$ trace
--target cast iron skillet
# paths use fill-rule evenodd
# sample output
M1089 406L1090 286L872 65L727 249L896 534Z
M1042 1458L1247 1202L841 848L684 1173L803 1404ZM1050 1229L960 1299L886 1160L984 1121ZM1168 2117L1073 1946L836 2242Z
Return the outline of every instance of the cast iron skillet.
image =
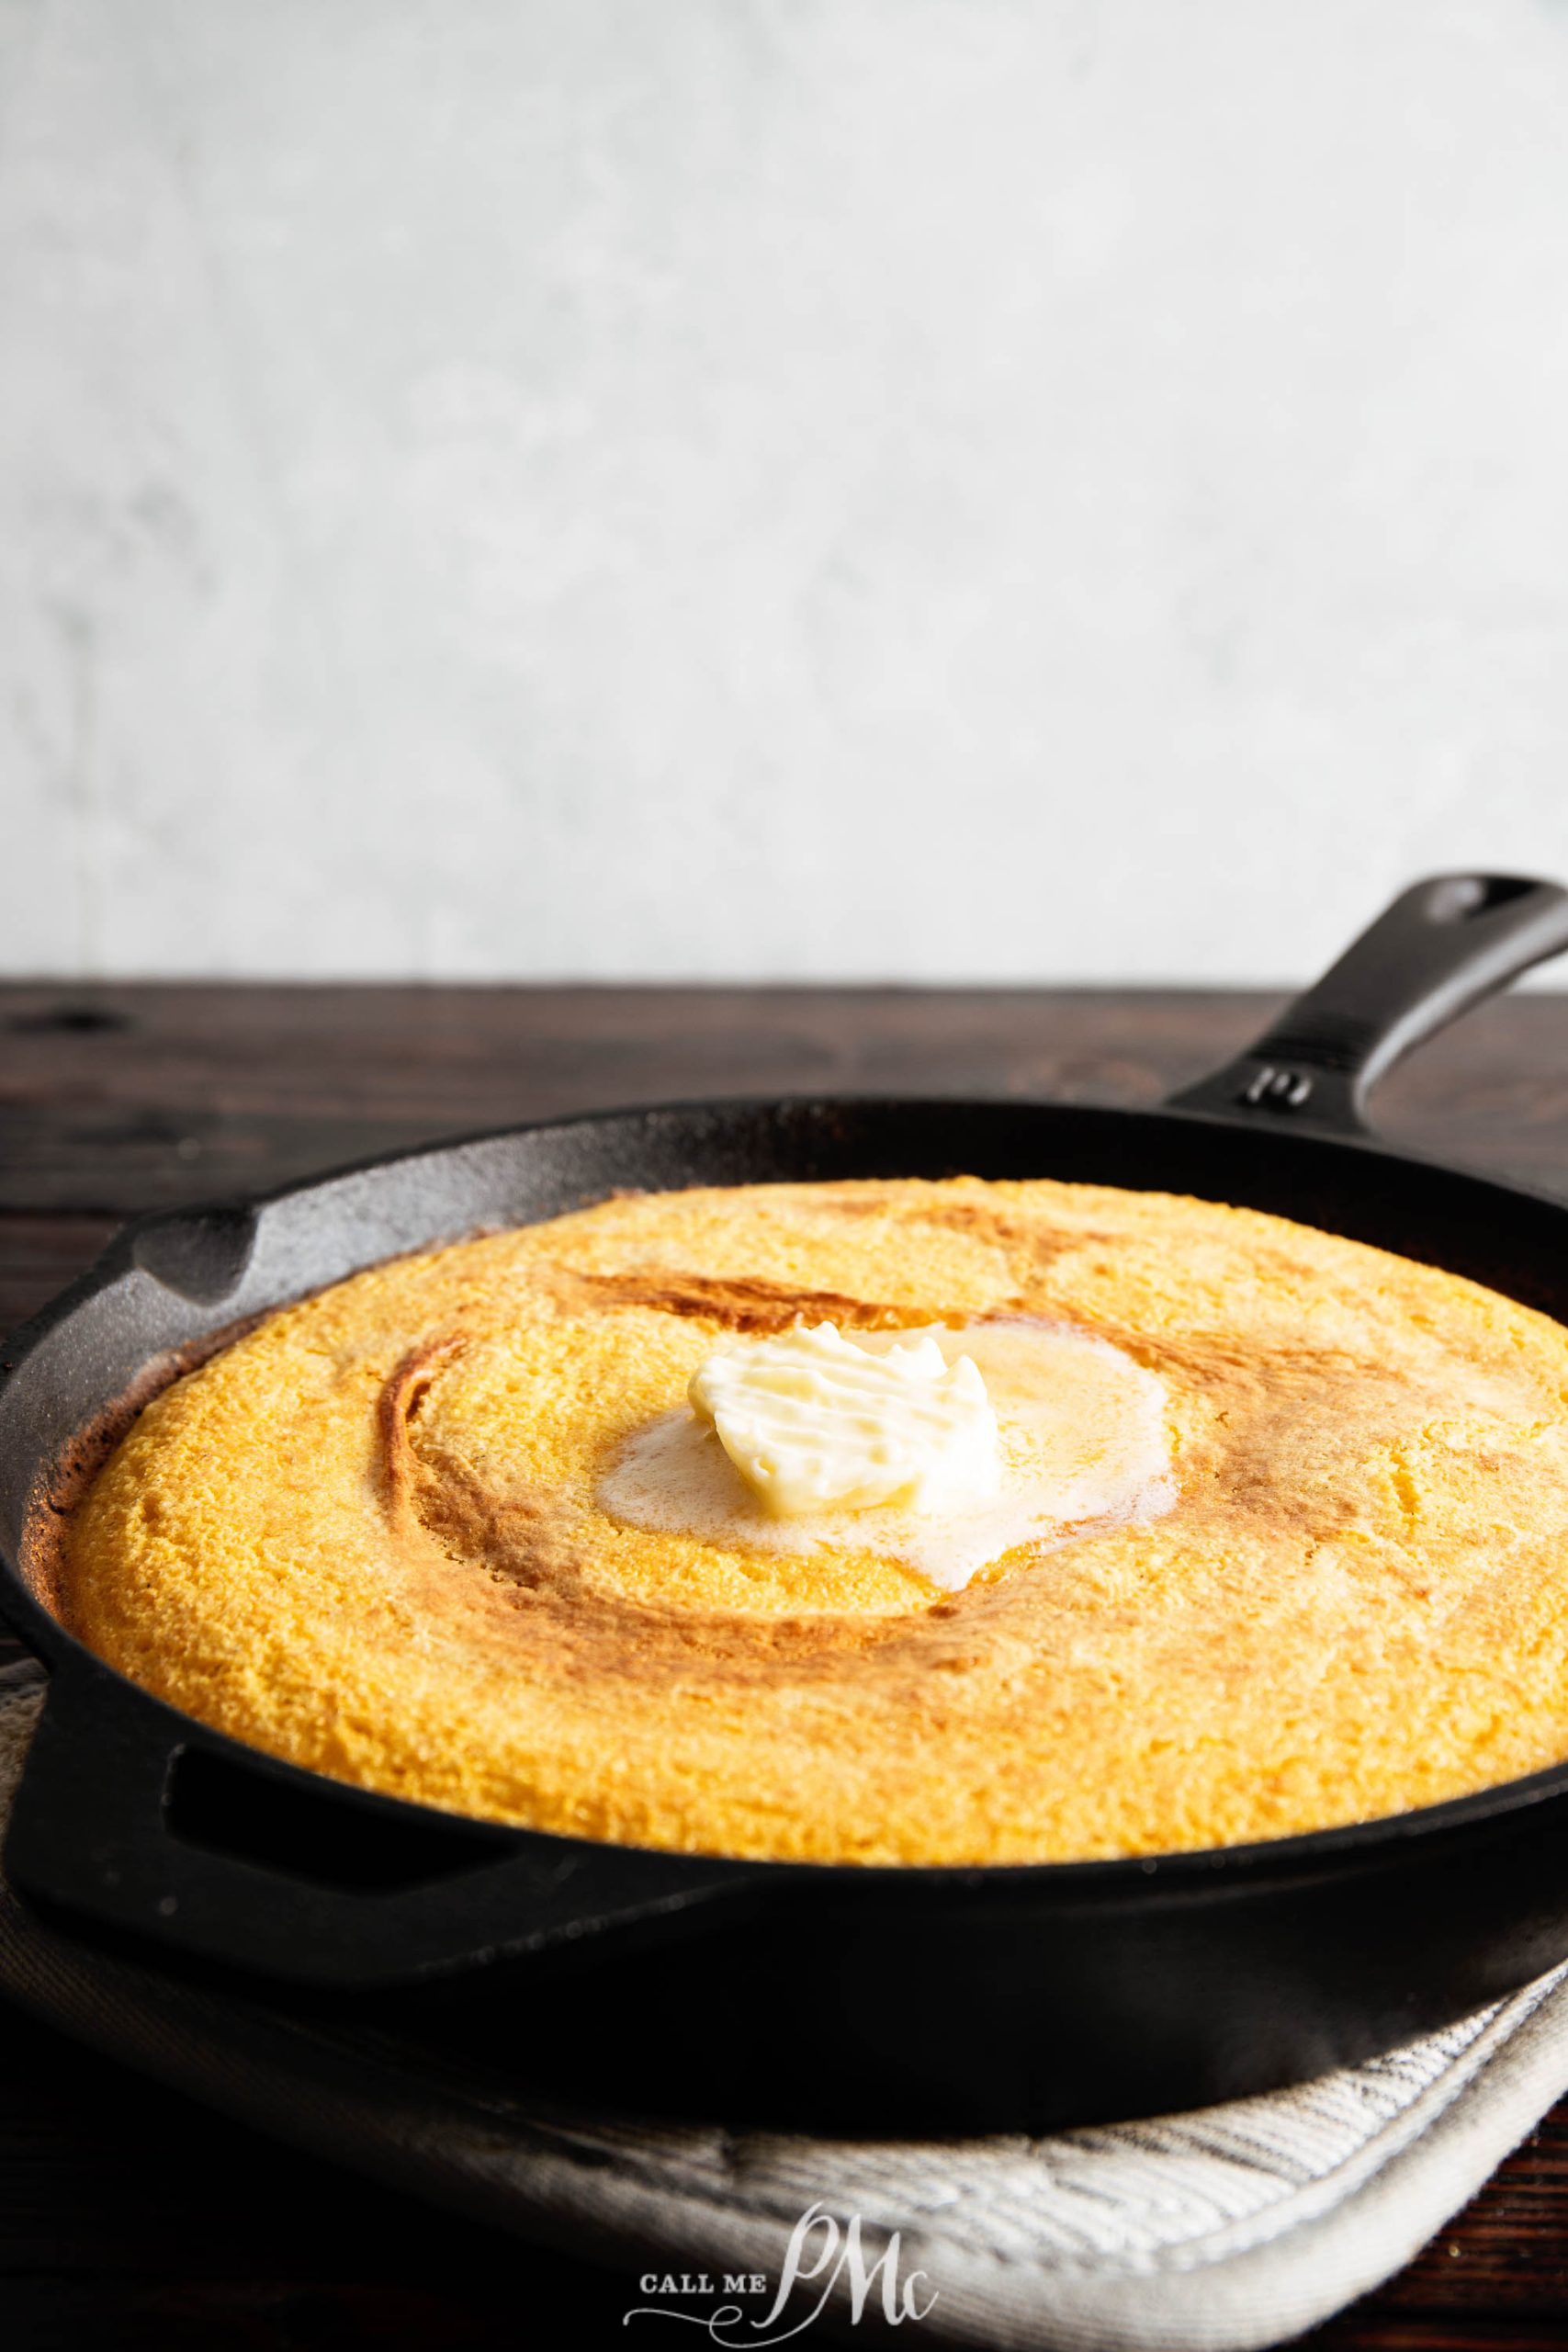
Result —
M536 1220L625 1187L910 1175L1052 1176L1190 1193L1282 1213L1461 1272L1568 1320L1568 1205L1374 1145L1359 1115L1368 1088L1399 1054L1568 940L1568 892L1529 878L1466 875L1414 886L1247 1055L1155 1113L1018 1102L832 1099L704 1103L568 1120L392 1158L264 1198L141 1219L120 1234L96 1266L9 1343L0 1391L0 1605L50 1668L50 1694L12 1816L4 1865L24 1894L99 1934L162 1948L164 1961L288 1982L299 1997L374 2008L578 2097L602 2082L618 2101L867 2130L1035 2127L1201 2105L1358 2062L1498 1997L1568 1955L1568 1765L1403 1816L1243 1848L1081 1864L987 1868L803 1867L657 1852L498 1828L354 1790L266 1758L157 1702L93 1657L57 1623L29 1581L22 1542L27 1511L73 1443L154 1359L386 1256L495 1225ZM460 1998L418 1991L459 1980Z

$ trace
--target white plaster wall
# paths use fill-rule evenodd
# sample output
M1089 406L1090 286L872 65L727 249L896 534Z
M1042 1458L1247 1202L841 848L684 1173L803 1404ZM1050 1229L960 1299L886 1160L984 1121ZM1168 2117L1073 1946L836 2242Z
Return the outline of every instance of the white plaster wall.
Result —
M0 0L0 775L6 871L0 958L13 972L1242 979L1303 973L1413 870L1473 861L1568 872L1568 8L1562 0Z

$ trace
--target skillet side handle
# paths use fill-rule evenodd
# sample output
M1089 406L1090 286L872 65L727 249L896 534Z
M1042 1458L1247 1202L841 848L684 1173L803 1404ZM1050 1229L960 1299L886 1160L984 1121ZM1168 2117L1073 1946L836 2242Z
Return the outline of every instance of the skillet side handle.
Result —
M1169 1097L1169 1106L1243 1120L1278 1121L1351 1136L1366 1133L1364 1108L1372 1089L1386 1070L1416 1045L1532 966L1568 948L1568 891L1551 882L1506 875L1461 874L1428 877L1404 890L1348 948L1316 985L1294 1001L1257 1043L1219 1071Z
M712 1904L751 1896L760 1878L754 1865L671 1852L609 1847L394 1805L203 1740L198 1726L107 1671L64 1668L54 1675L14 1800L4 1854L6 1878L24 1896L95 1927L259 1976L329 1990L388 1988L461 1970L503 1954L536 1953L629 1927L694 1928ZM181 1773L195 1758L195 1780L208 1772L205 1826L181 1792Z

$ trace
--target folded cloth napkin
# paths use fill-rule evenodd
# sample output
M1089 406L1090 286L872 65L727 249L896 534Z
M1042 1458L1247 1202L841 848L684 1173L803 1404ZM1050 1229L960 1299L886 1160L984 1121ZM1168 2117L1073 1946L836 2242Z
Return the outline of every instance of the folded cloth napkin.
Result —
M629 2297L628 2306L698 2319L715 2342L766 2345L802 2324L821 2339L894 2312L913 2322L911 2345L1224 2352L1276 2344L1319 2322L1395 2271L1457 2210L1568 2085L1568 1967L1499 2004L1376 2061L1287 2091L1145 2123L953 2142L855 2142L575 2115L520 2101L387 2031L303 2018L276 2000L175 1980L151 1962L96 1951L37 1917L0 1882L0 1993L93 2046L270 2133L446 2206L606 2263L679 2290L682 2274L764 2280L746 2300ZM7 1811L42 1700L39 1671L25 1665L0 1673L0 1822ZM759 2325L793 2259L797 2298L772 2329Z

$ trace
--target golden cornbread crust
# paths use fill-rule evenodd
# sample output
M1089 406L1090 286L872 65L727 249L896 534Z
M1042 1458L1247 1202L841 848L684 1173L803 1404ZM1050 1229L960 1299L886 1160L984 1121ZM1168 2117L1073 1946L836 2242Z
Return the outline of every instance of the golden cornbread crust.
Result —
M871 1862L1011 1863L1220 1846L1387 1814L1516 1777L1568 1757L1568 1330L1463 1279L1277 1218L1195 1200L1081 1185L962 1180L754 1186L641 1196L378 1266L270 1317L147 1404L74 1510L60 1552L60 1614L91 1649L175 1706L258 1747L325 1773L437 1806L595 1838L739 1855ZM632 1434L682 1402L690 1373L726 1332L783 1329L799 1315L863 1329L1023 1314L1065 1320L1111 1341L1164 1379L1179 1499L1168 1516L1008 1556L955 1595L874 1552L762 1555L611 1521L597 1485Z

